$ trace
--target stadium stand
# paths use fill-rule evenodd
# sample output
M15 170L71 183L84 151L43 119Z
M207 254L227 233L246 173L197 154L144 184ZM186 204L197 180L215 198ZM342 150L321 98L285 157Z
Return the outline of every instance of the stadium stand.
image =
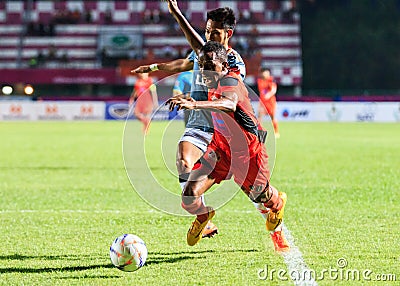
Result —
M43 68L101 68L101 58L102 54L99 44L100 35L107 31L122 31L143 36L143 48L140 54L131 54L131 60L124 64L133 64L133 60L151 55L156 58L170 57L176 57L189 47L180 31L174 31L174 22L167 9L166 4L159 1L45 1L38 0L34 1L0 1L0 68L36 67L41 65L41 57L46 58L51 46L56 49L56 57L45 61ZM268 65L280 85L300 85L302 76L300 30L299 18L295 11L290 17L272 17L270 11L273 0L265 1L181 1L180 6L195 27L200 29L205 17L205 11L218 7L229 6L241 17L232 42L234 48L241 49L246 61L249 76L256 75L260 65ZM294 1L280 1L285 3L286 7ZM257 31L253 31L256 24Z

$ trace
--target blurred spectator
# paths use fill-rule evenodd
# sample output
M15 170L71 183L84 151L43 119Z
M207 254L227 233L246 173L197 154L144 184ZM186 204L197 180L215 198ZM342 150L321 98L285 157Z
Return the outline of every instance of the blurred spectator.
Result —
M156 24L160 23L161 20L160 15L160 11L158 9L154 9L152 12L152 21L155 25Z
M171 24L173 20L171 21L170 17L164 17L163 13L161 13L159 9L156 8L151 11L150 9L145 9L143 13L142 22L142 23L147 24L158 24L161 22L168 24ZM165 22L164 22L163 18L170 19Z
M113 20L112 17L112 13L110 7L107 7L107 8L104 15L104 22L106 25L111 24L112 24Z
M296 1L292 0L284 0L282 1L281 2L282 20L284 22L292 23L295 19L296 7Z
M154 52L152 48L149 48L147 52L146 59L150 62L155 59L155 57Z
M236 44L235 49L241 54L247 56L249 47L249 45L246 37L240 36Z
M250 33L250 37L253 38L258 38L259 34L259 32L257 26L258 25L253 24L251 27Z
M180 27L178 23L176 21L170 25L172 25L172 28L170 29L171 35L176 36L181 35L182 32Z
M251 14L249 10L245 9L245 10L239 12L239 19L240 23L247 24L245 23L250 23L251 21Z
M112 61L107 52L107 50L104 46L99 52L98 57L100 61L102 67L109 67L113 66L113 65Z
M92 14L90 10L89 10L85 11L85 13L84 18L86 23L92 23Z
M162 56L165 58L172 58L177 55L177 52L175 48L174 48L170 45L165 45L162 49Z
M45 61L45 56L42 50L39 50L36 57L37 62L37 66L40 67L44 65Z
M53 21L50 21L48 25L47 26L47 32L49 36L55 36L55 27Z
M69 11L68 11L64 9L58 9L55 13L53 17L53 22L56 24L70 24L70 15Z
M280 21L282 16L281 15L281 5L278 0L270 0L266 2L266 8L264 16L267 21Z
M70 14L70 20L72 24L76 24L80 22L81 18L81 13L78 8L75 8Z
M63 67L67 67L69 62L68 53L67 51L64 51L61 56L60 59L60 63Z
M48 49L47 60L49 61L53 61L57 60L57 52L56 48L54 44L51 44Z
M34 22L29 22L27 26L26 33L27 36L34 36L38 35L37 26Z
M54 36L55 34L54 29L54 25L52 21L51 20L49 24L45 24L41 22L39 23L32 22L28 23L26 30L26 35L29 36Z
M249 40L249 46L247 54L247 56L253 57L257 52L259 48L258 49L258 45L256 39L257 38L254 38L250 37Z
M45 36L46 34L45 27L43 23L39 23L38 26L38 35L41 36Z
M152 23L153 19L152 18L152 13L151 13L150 9L145 9L143 15L143 22L144 24L148 24Z

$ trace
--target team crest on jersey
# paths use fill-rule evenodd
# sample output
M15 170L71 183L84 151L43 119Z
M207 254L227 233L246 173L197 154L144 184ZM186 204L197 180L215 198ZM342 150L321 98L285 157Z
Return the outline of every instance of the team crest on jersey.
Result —
M218 99L218 97L214 95L213 95L210 97L212 101L214 101Z

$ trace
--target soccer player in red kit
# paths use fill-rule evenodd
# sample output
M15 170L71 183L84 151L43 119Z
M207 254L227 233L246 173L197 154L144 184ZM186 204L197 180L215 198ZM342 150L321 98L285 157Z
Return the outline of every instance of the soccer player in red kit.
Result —
M247 90L240 76L228 70L226 49L220 43L209 41L202 48L199 54L199 67L209 91L208 101L196 101L192 99L173 97L168 102L171 108L176 107L188 109L213 109L212 116L214 127L214 134L211 142L202 158L200 167L192 172L182 194L182 207L190 213L197 216L187 234L187 241L189 245L195 245L202 237L202 233L209 220L216 214L213 208L204 204L201 195L213 186L234 176L234 180L254 203L262 204L267 211L266 226L271 235L276 250L285 251L289 249L289 245L283 235L281 228L287 197L285 193L279 192L269 184L270 175L268 167L268 158L264 143L265 139L265 131L261 129L252 108Z
M275 137L279 137L278 124L277 120L275 116L276 110L276 104L277 106L276 99L277 85L274 80L274 79L271 75L271 70L267 68L261 68L261 76L257 80L257 85L259 93L260 101L258 112L258 118L259 122L262 122L263 117L268 114L271 118L273 125L275 133Z
M188 119L184 133L179 140L176 161L179 177L179 182L183 190L192 169L196 163L206 151L208 145L211 140L213 131L212 120L208 112L204 110L187 110L188 115ZM148 73L157 70L161 70L171 72L179 72L193 70L192 83L191 85L190 96L198 101L207 101L207 88L204 83L197 64L198 58L197 53L204 44L204 40L194 29L185 17L181 11L176 0L168 0L168 6L171 13L174 17L184 33L193 50L187 58L183 59L178 59L171 62L140 66L133 70L136 73ZM211 10L207 12L207 18L204 37L208 41L217 41L224 45L228 52L228 61L231 70L236 72L244 78L246 74L245 65L240 55L233 49L229 47L229 42L234 33L236 22L235 14L231 8L225 7ZM204 237L211 237L218 232L218 228L210 221L203 233ZM258 210L259 205L255 205Z
M152 78L146 73L138 74L138 78L135 83L133 91L129 100L129 104L131 105L136 102L134 109L134 114L138 120L140 120L143 124L143 133L147 133L150 120L150 116L152 112L158 105L158 100L157 96L156 87L154 86Z

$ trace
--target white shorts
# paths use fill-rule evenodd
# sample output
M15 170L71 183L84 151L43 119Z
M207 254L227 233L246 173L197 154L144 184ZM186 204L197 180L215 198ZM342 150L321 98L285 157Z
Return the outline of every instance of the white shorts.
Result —
M213 133L207 132L194 128L186 128L184 133L181 138L180 137L179 143L184 141L189 142L191 143L197 147L204 153L206 152L208 144L210 143L212 139Z

